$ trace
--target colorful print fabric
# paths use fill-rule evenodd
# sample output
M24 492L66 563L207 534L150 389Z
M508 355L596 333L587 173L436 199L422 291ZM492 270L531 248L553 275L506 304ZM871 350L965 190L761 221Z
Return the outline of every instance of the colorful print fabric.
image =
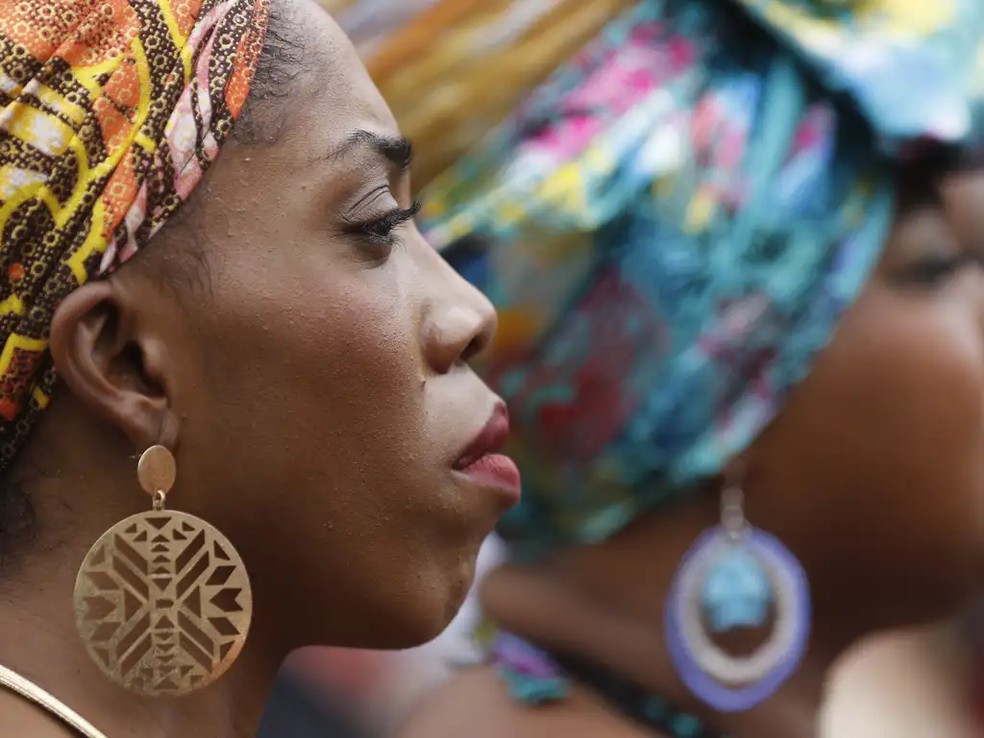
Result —
M979 134L984 93L984 3L973 0L818 0L795 2L788 0L738 0L746 9L795 53L813 66L817 75L829 90L848 94L872 123L882 144L891 149L899 143L928 139L956 144Z
M639 515L710 478L758 435L831 337L839 317L861 291L891 226L897 160L934 145L971 143L981 102L984 5L973 0L829 2L690 0L643 0L605 28L598 38L536 90L511 119L425 191L424 230L466 276L488 293L500 311L500 334L487 375L510 404L516 423L512 451L524 471L524 499L500 527L519 555L535 555L549 547L602 540Z
M262 49L268 0L20 0L0 4L0 293L0 470L7 467L51 396L56 377L47 348L50 321L58 303L75 288L125 262L154 235L189 195L216 157L246 99L253 72Z

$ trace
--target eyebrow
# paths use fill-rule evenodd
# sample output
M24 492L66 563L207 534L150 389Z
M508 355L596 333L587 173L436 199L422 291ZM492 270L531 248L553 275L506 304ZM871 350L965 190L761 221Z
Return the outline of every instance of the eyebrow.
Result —
M406 137L381 135L363 129L359 129L352 132L342 144L323 157L319 157L319 161L330 160L344 156L356 148L367 147L398 169L403 172L409 168L413 158L413 148L411 142Z

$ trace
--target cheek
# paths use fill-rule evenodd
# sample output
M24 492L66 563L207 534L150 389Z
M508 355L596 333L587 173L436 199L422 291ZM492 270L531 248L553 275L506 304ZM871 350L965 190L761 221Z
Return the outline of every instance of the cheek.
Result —
M947 473L946 467L955 463L958 471L982 452L982 341L980 320L968 301L895 294L884 288L875 288L848 318L818 370L815 388L821 416L831 418L870 454L872 464L890 458L894 466L921 479Z
M373 283L374 276L340 273L328 280L303 277L270 289L237 289L234 295L217 294L208 340L209 396L182 432L203 468L189 471L212 494L206 516L230 536L251 569L257 598L274 591L264 602L317 595L352 604L352 612L388 612L393 603L401 604L400 618L428 620L443 612L448 596L447 561L431 561L435 538L430 519L435 497L448 484L436 459L424 404L423 371L412 301L396 284L387 289ZM325 624L333 633L347 631L352 622Z
M332 529L365 534L367 527L384 518L392 480L386 477L390 458L413 455L403 447L407 434L392 433L392 428L419 428L423 414L418 378L420 374L414 316L401 291L374 283L378 275L322 270L277 275L268 271L262 286L229 279L215 296L204 345L208 357L207 410L198 410L187 429L215 460L236 459L236 464L210 470L225 488L233 488L243 502L243 515L259 520L271 515L297 526L293 534L311 545L330 540Z
M980 320L971 300L939 296L900 294L874 284L844 320L831 346L819 357L809 377L794 391L787 406L758 445L765 458L769 477L768 514L826 562L840 554L847 560L872 557L897 568L900 560L924 557L916 566L938 567L976 547L984 553L984 411L982 338ZM820 541L816 532L836 529L836 540Z

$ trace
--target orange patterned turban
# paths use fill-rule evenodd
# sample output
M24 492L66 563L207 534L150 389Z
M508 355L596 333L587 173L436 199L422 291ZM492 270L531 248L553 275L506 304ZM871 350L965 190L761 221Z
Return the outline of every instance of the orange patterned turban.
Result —
M0 344L0 471L7 468L52 394L55 376L48 346L50 322L55 308L72 290L125 262L152 237L190 194L219 152L245 102L263 44L268 0L3 0L0 4Z

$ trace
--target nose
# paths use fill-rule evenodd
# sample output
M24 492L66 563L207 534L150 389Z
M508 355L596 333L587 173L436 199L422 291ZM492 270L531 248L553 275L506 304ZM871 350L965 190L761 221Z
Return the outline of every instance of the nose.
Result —
M440 278L436 284L437 293L431 301L424 322L423 346L426 358L432 369L438 373L447 373L455 366L468 361L489 347L496 332L497 320L495 309L489 300L477 289L463 278L441 259Z

